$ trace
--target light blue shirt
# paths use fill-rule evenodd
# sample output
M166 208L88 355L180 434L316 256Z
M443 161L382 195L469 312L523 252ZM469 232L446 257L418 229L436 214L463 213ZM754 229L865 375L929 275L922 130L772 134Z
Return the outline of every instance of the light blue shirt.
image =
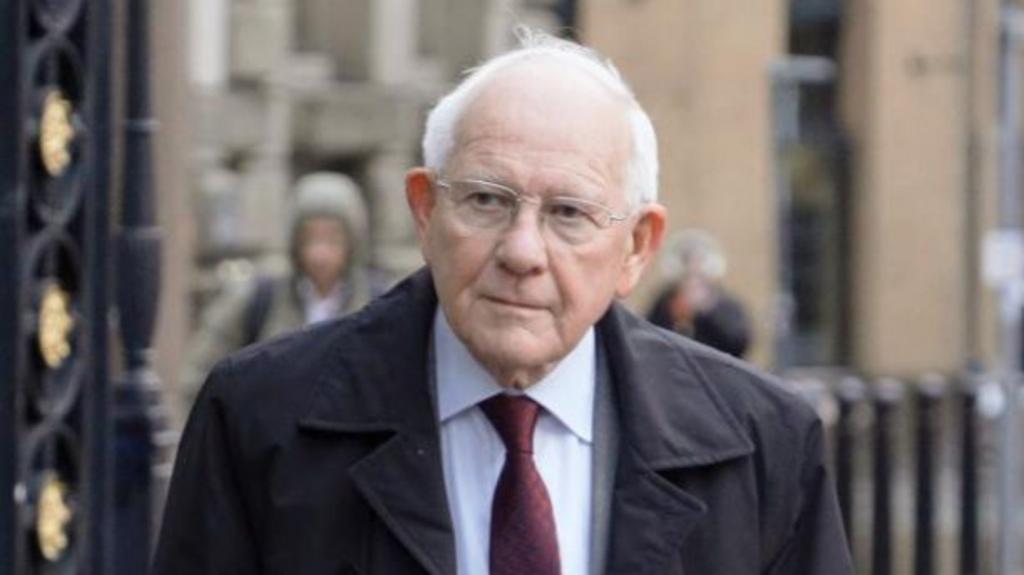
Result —
M343 311L345 297L343 282L338 281L326 296L321 296L311 281L306 278L301 278L298 284L298 294L303 306L306 326L338 317Z
M505 458L505 446L478 404L482 401L501 392L517 392L500 387L453 333L442 311L438 308L433 326L438 404L445 484L455 532L458 573L462 575L488 574L491 508L493 495ZM594 331L591 327L572 351L545 377L523 392L543 407L534 434L534 459L553 505L563 575L584 575L588 573L592 513L593 415L596 361Z

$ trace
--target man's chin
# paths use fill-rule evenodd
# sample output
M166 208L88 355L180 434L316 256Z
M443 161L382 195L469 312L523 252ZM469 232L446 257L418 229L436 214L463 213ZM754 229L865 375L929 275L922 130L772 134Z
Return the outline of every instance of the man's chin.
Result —
M479 346L468 346L475 358L493 375L498 379L498 384L519 387L526 387L534 383L554 367L561 356L557 353L555 345L543 345L535 337L530 341L525 341L521 338L510 338L499 341L482 342ZM517 376L512 380L507 379L514 374L529 374L528 381L520 381L521 377Z

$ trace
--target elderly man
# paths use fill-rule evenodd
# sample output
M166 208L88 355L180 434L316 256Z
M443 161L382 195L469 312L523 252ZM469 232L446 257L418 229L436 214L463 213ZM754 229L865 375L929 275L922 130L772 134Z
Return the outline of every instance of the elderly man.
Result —
M425 167L407 173L407 196L427 267L357 314L238 354L217 366L201 393L182 441L156 558L156 573L568 574L839 574L852 572L833 492L823 465L821 426L809 408L751 367L639 320L613 301L630 293L664 235L665 210L656 203L656 147L652 125L614 69L575 44L537 36L479 68L431 111L424 138Z

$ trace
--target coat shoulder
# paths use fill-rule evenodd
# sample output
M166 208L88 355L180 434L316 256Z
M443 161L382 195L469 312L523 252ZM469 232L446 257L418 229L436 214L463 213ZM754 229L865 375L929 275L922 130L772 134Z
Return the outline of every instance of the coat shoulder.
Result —
M325 324L285 335L245 348L228 356L215 365L203 386L193 409L193 415L210 409L222 415L229 427L240 426L254 431L263 430L258 435L273 434L285 429L301 415L313 393L316 381L320 378L331 357L332 342L340 338L340 326Z
M685 340L681 343L700 371L706 376L713 388L725 399L726 403L740 410L762 418L778 418L810 424L817 422L819 418L810 402L791 384L751 364L692 341Z
M376 299L360 310L340 318L315 324L243 349L225 358L212 370L200 396L200 401L217 404L248 425L265 425L269 429L289 430L316 405L323 390L328 389L346 396L361 397L372 390L363 389L353 374L386 362L394 341L412 339L401 334L416 332L412 324L426 324L433 307L429 297L421 295L414 278Z
M312 401L317 387L323 379L337 370L337 366L344 360L344 352L358 337L359 326L367 320L361 312L349 316L312 325L244 348L228 356L216 364L203 386L199 401L212 402L239 417L275 427L275 423L292 423L303 415Z
M641 328L657 346L665 346L673 351L672 355L688 366L688 370L701 380L716 404L726 413L761 452L774 450L780 447L803 445L821 432L821 420L811 403L791 384L751 364L665 329L647 325Z
M812 424L819 419L812 406L793 385L754 365L683 336L673 331L661 328L634 317L636 324L628 327L630 339L646 340L642 345L648 353L670 355L684 365L708 386L710 392L716 396L720 404L739 420L750 418L771 421L782 417L785 421Z
M672 333L664 332L662 336L691 364L691 368L704 383L720 407L748 439L753 448L750 459L758 512L758 525L763 538L761 559L765 564L786 565L795 560L797 565L808 559L799 554L808 552L812 558L816 549L825 549L838 560L848 561L833 492L827 480L823 425L813 406L788 383L747 363ZM797 569L777 568L771 572L820 572L802 567ZM846 571L837 567L836 573Z

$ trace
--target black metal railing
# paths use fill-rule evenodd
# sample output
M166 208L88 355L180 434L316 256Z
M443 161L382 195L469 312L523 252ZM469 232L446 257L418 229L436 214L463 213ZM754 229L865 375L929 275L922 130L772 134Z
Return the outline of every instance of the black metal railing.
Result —
M979 375L947 377L927 375L908 379L883 378L871 381L849 376L827 379L791 378L792 384L817 406L829 430L833 474L844 523L859 572L874 575L903 574L926 575L950 573L972 575L984 572L983 558L991 556L992 530L984 527L995 524L985 504L992 491L985 489L994 467L993 431L1000 413L980 411L979 395L984 392L986 378Z

